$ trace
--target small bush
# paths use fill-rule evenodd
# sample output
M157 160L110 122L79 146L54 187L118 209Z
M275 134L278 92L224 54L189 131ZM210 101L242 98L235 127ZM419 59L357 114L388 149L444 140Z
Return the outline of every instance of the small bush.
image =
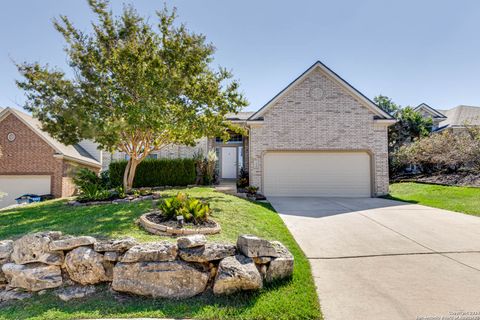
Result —
M159 208L165 217L170 220L176 220L176 216L183 216L185 222L191 222L197 224L207 221L209 215L211 210L206 202L201 201L195 198L190 198L184 193L180 192L175 196L164 200L160 203Z
M97 201L110 199L113 195L108 189L108 179L104 176L100 177L94 172L88 169L84 168L80 168L76 173L73 179L78 191L79 195L78 199L81 201Z
M141 187L172 186L184 186L195 183L196 174L195 169L195 163L193 159L146 159L138 165L135 175L133 187ZM109 167L110 182L114 187L123 185L123 177L127 161L117 161L111 163Z

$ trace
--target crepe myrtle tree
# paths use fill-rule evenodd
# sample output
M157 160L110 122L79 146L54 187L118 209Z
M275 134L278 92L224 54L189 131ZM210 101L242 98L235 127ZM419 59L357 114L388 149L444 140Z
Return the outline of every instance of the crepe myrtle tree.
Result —
M171 144L194 145L198 138L220 136L226 139L230 129L241 133L242 129L226 121L225 114L239 112L247 103L231 73L223 68L214 69L210 67L215 49L212 44L206 42L205 36L191 32L182 24L176 24L176 10L163 9L157 12L158 24L154 27L131 6L125 6L120 16L114 16L109 8L109 1L89 0L88 3L96 18L92 24L93 32L87 33L75 28L66 15L54 20L54 27L62 35L66 42L65 50L70 70L69 76L63 71L34 63L25 62L16 65L23 78L16 83L26 93L27 101L24 107L40 120L44 130L65 144L74 144L83 139L93 139L102 149L123 151L130 157L122 180L126 191L132 187L136 169L140 162L152 152Z

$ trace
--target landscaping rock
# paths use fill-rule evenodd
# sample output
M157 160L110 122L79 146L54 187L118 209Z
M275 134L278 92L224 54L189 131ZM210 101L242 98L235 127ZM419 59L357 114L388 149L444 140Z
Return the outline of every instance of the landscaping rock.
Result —
M240 235L237 240L237 247L240 252L244 255L248 257L259 257L264 256L273 257L277 257L278 254L271 242L267 240L251 235Z
M107 251L118 252L122 253L128 250L132 247L138 244L138 243L135 239L131 238L123 238L125 239L111 240L96 242L94 245L94 250L98 252L105 252Z
M176 259L177 253L177 247L176 245L166 241L158 242L145 243L137 245L129 249L122 257L121 261L127 263L145 261L143 262L158 261L172 261Z
M178 238L177 240L177 244L180 249L183 249L197 247L205 245L207 243L207 239L205 235L200 234L196 234L194 235L186 236Z
M13 251L13 241L11 240L3 240L5 241L0 241L0 263L4 263L9 262L11 254Z
M254 290L262 288L262 278L253 261L251 258L240 255L225 258L221 261L215 279L213 289L214 294L218 295L223 294L229 294L243 290Z
M41 232L37 233L29 234L13 242L13 251L10 258L17 264L23 264L39 262L51 265L62 265L64 258L63 252L59 251L52 251L49 246L52 241L59 240L62 234L61 232Z
M57 291L56 294L61 300L65 301L69 301L73 299L79 299L92 294L95 293L96 289L95 286L89 285L91 286L73 286L64 288Z
M234 256L236 252L236 247L231 244L227 244L211 243L201 247L182 249L179 251L179 255L183 260L191 262L200 262L200 263L223 259L230 256Z
M294 265L294 257L285 246L281 243L277 241L272 241L272 245L273 244L278 254L277 258L273 258L268 267L266 271L265 278L266 281L269 282L280 279L291 277L293 273Z
M203 292L206 288L209 276L208 273L200 271L190 266L183 262L176 261L174 262L155 262L119 263L114 267L112 286L113 290L141 295L165 298L186 298L191 297Z
M131 201L126 198L122 198L124 199L116 199L112 201L113 204L117 204L128 203Z
M30 293L15 289L11 289L13 290L4 290L0 291L0 302L5 302L13 300L23 300L32 297L32 294Z
M107 261L114 262L119 261L120 255L118 252L105 252L104 255L104 259Z
M93 237L87 236L82 236L78 237L72 237L64 239L52 241L49 246L50 250L71 250L78 247L83 246L91 245L95 243L96 241L97 240Z
M65 260L65 267L70 278L74 281L83 285L101 283L99 282L107 281L111 278L109 270L111 263L105 261L103 255L88 247L79 247L67 253Z
M270 262L273 258L271 257L253 257L253 262L254 260L255 264L266 264Z
M51 265L47 265L40 263L35 263L24 265L9 263L3 265L2 269L8 281L10 287L21 288L31 291L38 291L50 288L58 287L62 285L62 281L61 270L59 266Z

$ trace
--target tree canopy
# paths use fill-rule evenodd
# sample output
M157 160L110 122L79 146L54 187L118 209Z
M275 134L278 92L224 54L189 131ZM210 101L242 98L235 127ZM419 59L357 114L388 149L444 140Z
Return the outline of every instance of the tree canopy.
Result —
M196 140L205 136L226 136L230 124L225 121L225 114L239 111L248 104L239 90L239 83L231 79L232 73L223 68L211 69L215 47L206 41L205 35L191 33L184 24L176 25L176 11L165 9L157 12L158 24L154 27L131 6L126 6L120 16L114 16L108 7L108 1L87 0L96 18L92 25L93 32L79 31L65 15L54 21L54 28L62 35L66 42L65 50L72 76L68 77L62 70L27 62L16 65L24 79L16 82L18 86L26 92L27 101L25 108L41 121L43 129L62 142L73 145L83 139L92 139L105 149L122 151L129 155L130 159L125 172L124 184L127 189L132 186L136 166L150 153L172 143L194 145Z

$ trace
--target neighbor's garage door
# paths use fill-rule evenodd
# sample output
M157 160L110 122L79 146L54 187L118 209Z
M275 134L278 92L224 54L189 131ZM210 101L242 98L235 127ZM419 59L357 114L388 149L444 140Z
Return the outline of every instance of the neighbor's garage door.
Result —
M0 208L2 208L10 205L16 203L15 198L27 193L40 195L51 193L51 177L47 175L0 175Z
M308 196L331 197L371 197L370 156L364 152L267 152L264 158L264 192L266 196Z

